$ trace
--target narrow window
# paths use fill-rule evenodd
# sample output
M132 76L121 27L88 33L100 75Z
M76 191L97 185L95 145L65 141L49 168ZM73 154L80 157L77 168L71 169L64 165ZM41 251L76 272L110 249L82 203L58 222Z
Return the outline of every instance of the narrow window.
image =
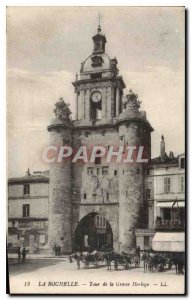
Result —
M151 190L150 189L146 189L146 199L149 200L151 199Z
M89 135L89 133L87 132L85 134L87 138Z
M146 175L150 175L150 170L148 169L146 169L145 172Z
M30 193L30 185L28 184L24 184L23 191L24 196L25 195L29 195Z
M88 167L87 170L88 175L93 175L93 167Z
M28 204L23 204L23 217L29 217L30 215L30 205Z
M101 157L96 157L95 160L95 164L101 164ZM100 154L102 152L99 150L97 150L96 154Z
M106 200L109 201L109 193L106 193Z
M164 192L166 193L170 192L171 184L171 179L167 177L165 178L164 179Z
M102 166L102 175L108 175L109 171L109 167L108 166L104 166L103 168Z
M181 158L180 161L180 168L183 169L185 168L185 158Z
M117 170L114 170L114 174L116 177L117 173Z
M86 193L84 193L84 199L88 198L87 197Z
M184 177L179 178L181 179L180 186L180 191L183 192L184 192Z

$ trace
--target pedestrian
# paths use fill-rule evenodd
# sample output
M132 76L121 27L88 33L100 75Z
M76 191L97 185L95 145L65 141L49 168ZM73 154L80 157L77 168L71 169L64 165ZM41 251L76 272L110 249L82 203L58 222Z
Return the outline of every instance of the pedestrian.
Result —
M144 272L148 271L147 270L148 265L147 264L147 256L146 252L143 252L142 258L144 266Z
M137 246L136 249L136 255L138 259L138 263L140 264L140 246Z
M18 257L18 261L20 264L21 256L21 248L19 246L17 251Z
M22 261L24 264L26 257L26 251L25 246L22 251Z
M55 248L55 255L58 256L58 247L60 246L56 245Z
M60 245L58 245L57 250L57 255L60 256L61 254L61 249Z
M77 268L80 269L80 266L81 254L79 253L76 254Z
M56 244L54 244L53 248L53 252L56 257Z

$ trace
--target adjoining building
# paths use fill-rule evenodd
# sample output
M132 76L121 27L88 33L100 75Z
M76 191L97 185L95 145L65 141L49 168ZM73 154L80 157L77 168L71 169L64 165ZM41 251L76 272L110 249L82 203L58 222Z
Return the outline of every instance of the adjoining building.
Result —
M144 186L145 212L145 220L144 225L141 229L136 229L136 242L140 247L142 249L149 249L155 235L155 241L160 238L161 243L157 244L155 250L159 250L162 249L162 241L164 241L168 238L169 244L168 248L170 252L171 241L181 244L182 249L184 249L184 242L185 218L185 156L183 153L176 158L171 150L168 157L165 151L165 145L164 138L162 135L161 142L161 152L159 157L152 159L145 170ZM164 238L162 232L166 232ZM176 236L171 234L177 232ZM169 234L167 238L167 231Z
M14 251L19 247L26 247L29 251L29 253L39 253L44 251L48 242L48 215L49 199L48 195L49 183L48 172L35 172L31 175L29 169L24 177L12 178L8 179L8 232L7 243L9 252Z

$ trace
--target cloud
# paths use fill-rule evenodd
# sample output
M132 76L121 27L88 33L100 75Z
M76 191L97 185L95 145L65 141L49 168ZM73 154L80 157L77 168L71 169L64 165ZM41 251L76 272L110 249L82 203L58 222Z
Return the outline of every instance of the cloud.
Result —
M70 105L71 110L75 113L75 98L74 89L71 83L73 79L73 74L64 71L56 72L48 72L43 74L36 72L29 72L25 70L13 69L9 69L7 73L8 90L7 93L7 120L8 125L9 165L9 175L12 176L23 175L28 167L34 169L41 168L43 169L48 167L42 163L41 158L42 149L49 143L49 135L47 131L47 127L50 121L54 117L53 111L54 105L59 97L63 97Z
M164 134L166 142L166 147L167 153L171 150L178 154L184 151L184 134L185 130L184 128L185 118L184 95L184 84L185 80L184 76L184 72L176 72L167 67L163 67L159 66L155 67L150 67L143 72L133 72L123 71L122 74L126 83L127 89L131 88L138 94L141 101L142 101L141 108L146 111L148 119L155 131L152 134L152 156L156 156L159 155L160 135Z

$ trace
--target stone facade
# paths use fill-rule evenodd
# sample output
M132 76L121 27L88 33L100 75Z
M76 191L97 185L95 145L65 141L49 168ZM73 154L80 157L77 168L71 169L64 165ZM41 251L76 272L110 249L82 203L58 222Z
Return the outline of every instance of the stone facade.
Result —
M145 216L144 217L142 226L135 231L136 237L136 244L140 246L141 249L149 249L156 230L157 231L162 231L171 232L184 231L185 221L185 155L182 154L175 158L171 150L168 156L166 153L165 148L164 136L162 134L160 148L160 156L151 160L145 169L144 180L144 206L145 204L144 212Z
M31 175L28 171L25 177L10 178L8 182L8 234L7 238L8 244L8 252L17 251L18 246L22 247L26 247L29 253L40 253L46 252L46 248L48 241L48 220L49 198L49 180L47 172L43 173L39 172Z
M143 201L144 163L108 163L104 157L98 162L85 164L78 162L73 163L69 160L61 163L54 162L50 166L49 212L49 240L50 250L55 243L61 243L64 252L70 252L75 242L75 234L77 226L82 219L93 212L105 217L112 229L114 249L118 251L126 251L135 247L135 230L142 222L144 205ZM80 77L73 82L76 96L76 120L71 120L70 116L61 112L67 107L62 99L56 105L61 110L52 121L48 129L50 133L50 145L68 145L77 150L81 145L86 145L88 149L94 145L102 145L108 149L112 146L124 145L124 153L127 146L143 146L146 153L146 157L150 160L151 148L151 133L153 129L147 120L145 112L139 111L140 103L137 96L131 90L125 98L123 92L125 85L122 77L118 75L117 58L111 59L105 52L106 37L101 33L101 28L98 28L97 34L93 37L94 45L93 53L81 64Z

